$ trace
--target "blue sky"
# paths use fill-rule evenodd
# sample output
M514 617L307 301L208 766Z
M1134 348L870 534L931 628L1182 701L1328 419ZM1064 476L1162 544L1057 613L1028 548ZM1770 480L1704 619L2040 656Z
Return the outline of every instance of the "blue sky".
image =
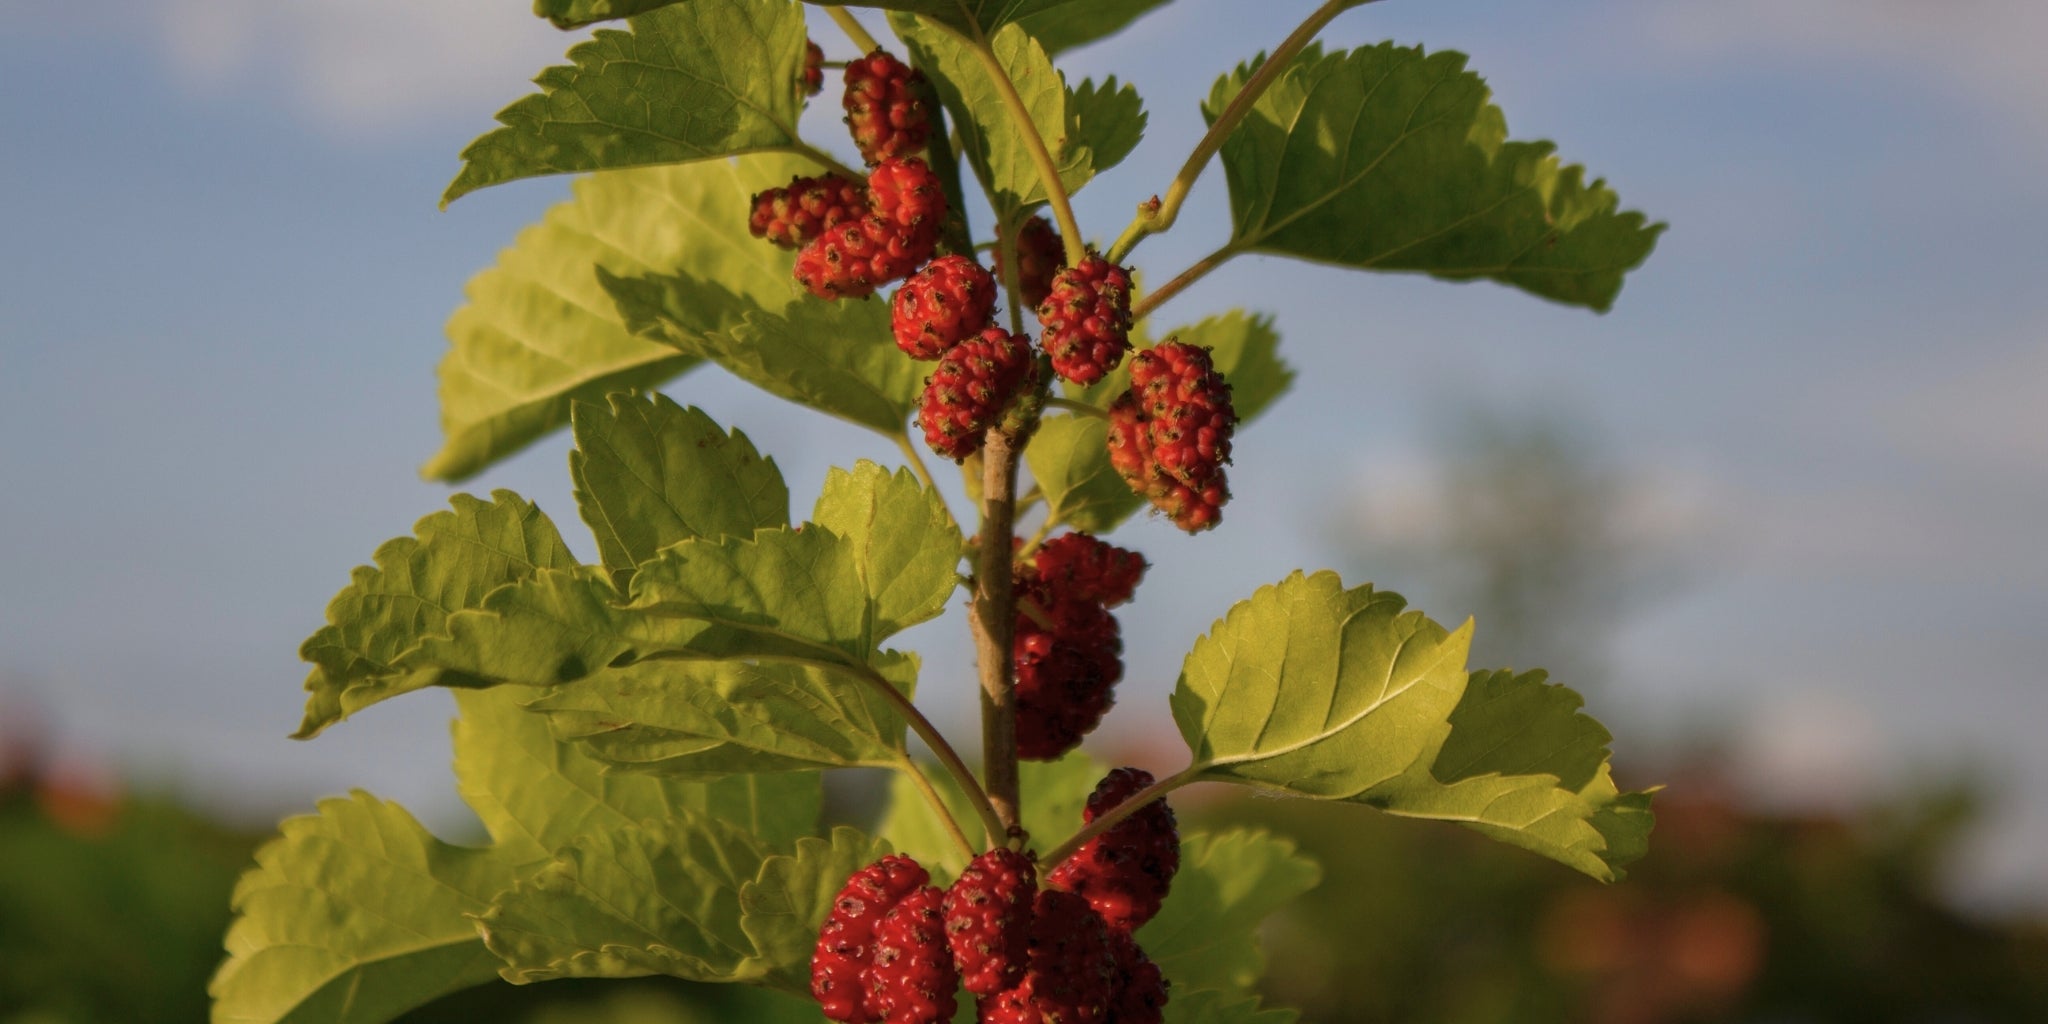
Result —
M2027 0L1468 2L1383 2L1343 16L1326 35L1334 46L1393 39L1470 52L1519 137L1547 137L1672 230L1606 317L1550 306L1509 290L1246 259L1164 309L1162 328L1235 306L1275 311L1302 386L1240 440L1227 526L1195 541L1148 521L1122 535L1159 566L1125 621L1131 668L1114 724L1157 713L1193 633L1258 584L1336 559L1323 531L1334 502L1391 532L1428 529L1427 427L1447 404L1571 410L1641 477L1639 528L1696 567L1686 591L1617 623L1614 682L1597 706L1621 734L1621 761L1704 717L1730 724L1760 792L1811 802L1970 765L2006 782L2000 820L1974 851L1964 887L1979 900L2048 905L2048 702L2048 539L2048 187L2048 9ZM308 745L286 740L301 703L295 650L351 567L447 497L414 472L438 444L432 370L464 281L566 189L561 180L511 184L434 209L461 146L572 41L507 3L472 0L113 0L15 13L0 38L0 529L0 692L39 706L68 750L116 755L150 776L273 813L352 784L405 800L439 823L461 820L446 770L446 699L423 694L371 710ZM1117 72L1144 93L1153 119L1144 147L1078 199L1083 224L1107 237L1167 178L1202 129L1195 103L1217 73L1279 39L1310 3L1180 0L1126 35L1072 56L1070 76ZM782 464L801 508L829 465L888 451L706 372L670 390L747 431ZM1176 231L1139 252L1150 275L1171 274L1225 236L1222 175L1211 172ZM521 490L575 533L559 438L472 483ZM956 616L923 631L937 678L966 671ZM940 718L965 724L965 700L939 705Z

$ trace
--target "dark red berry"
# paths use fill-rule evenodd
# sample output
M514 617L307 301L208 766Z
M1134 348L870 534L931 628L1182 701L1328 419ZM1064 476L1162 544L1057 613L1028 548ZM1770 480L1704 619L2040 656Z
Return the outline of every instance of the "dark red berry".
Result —
M1131 388L1111 404L1107 455L1125 481L1188 533L1216 526L1229 493L1223 465L1229 461L1232 435L1236 421L1228 383L1214 369L1207 349L1170 340L1131 357Z
M814 41L806 38L806 52L799 79L800 93L805 96L815 96L823 90L823 66L824 55L820 46Z
M978 1007L980 1024L1108 1024L1116 977L1116 965L1105 924L1080 897L1064 892L1043 889L1036 898L1029 942L1029 967L1022 982L982 1001Z
M1018 756L1031 760L1054 760L1072 749L1097 726L1114 702L1113 691L1123 672L1120 628L1114 616L1098 602L1077 599L1059 600L1041 587L1019 583L1019 600L1032 603L1017 616L1013 641Z
M921 158L910 158L884 160L870 171L867 182L870 211L895 228L910 244L924 247L928 258L930 249L935 246L943 226L947 208L942 187L937 177Z
M968 256L953 254L937 258L906 280L894 295L892 306L892 331L898 347L915 359L936 360L957 343L991 326L997 287L991 274Z
M1078 849L1070 858L1053 869L1048 883L1082 896L1112 930L1133 931L1157 914L1179 866L1179 840L1175 816L1163 798L1157 797ZM1154 782L1152 775L1140 769L1126 767L1113 770L1098 784L1084 811L1084 822L1092 822Z
M965 989L978 996L987 996L1020 983L1027 967L1032 910L1037 888L1035 870L1030 856L998 847L979 856L969 864L946 894L944 908L948 943Z
M912 857L891 854L855 873L840 891L822 928L812 962L811 989L826 1018L846 1024L869 1024L882 1019L883 1010L870 1001L866 973L874 958L876 927L900 901L929 882L928 874Z
M870 164L915 155L925 148L930 128L929 117L922 100L924 76L879 48L847 66L843 101L847 124L864 159Z
M1138 945L1129 932L1111 929L1109 938L1115 967L1114 994L1111 1005L1111 1020L1116 1024L1163 1024L1163 1007L1168 1003L1168 984L1162 973Z
M1127 271L1091 253L1077 265L1058 272L1047 296L1036 308L1043 330L1040 341L1056 372L1064 379L1080 384L1092 384L1117 366L1129 347L1131 281Z
M1045 217L1035 215L1026 221L1018 236L1020 296L1026 306L1035 309L1046 300L1051 291L1054 278L1066 264L1064 245L1058 233ZM1003 279L1004 270L1003 253L1005 249L999 231L994 257L995 274L999 280Z
M1034 563L1038 577L1053 591L1077 599L1099 602L1107 607L1114 607L1130 600L1148 565L1141 554L1106 543L1087 533L1067 533L1046 542L1035 552Z
M867 212L867 194L863 184L832 174L815 177L794 177L789 186L765 190L753 196L749 228L754 237L766 239L783 248L797 248L813 240L840 223L859 218Z
M939 1024L950 1021L957 1007L956 994L960 982L947 945L945 921L942 909L944 894L934 887L921 887L904 896L874 928L872 961L866 975L870 1011L879 1013L884 1024Z
M920 403L919 420L932 451L959 461L981 448L987 429L997 423L1010 404L1031 382L1034 356L1028 339L992 326L976 336L962 341L944 353L927 384Z

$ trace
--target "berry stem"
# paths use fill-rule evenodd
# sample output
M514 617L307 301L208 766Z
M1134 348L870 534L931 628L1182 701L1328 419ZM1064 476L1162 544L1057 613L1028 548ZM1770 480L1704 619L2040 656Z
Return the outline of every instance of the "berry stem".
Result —
M1079 225L1049 149L1012 81L979 29L968 39L969 47L983 66L1024 141L1060 230L1068 266L1078 265L1086 255Z
M1147 235L1164 232L1172 227L1192 187L1225 141L1273 82L1326 25L1340 13L1378 0L1327 0L1270 53L1208 129L1163 195L1140 204L1136 216L1104 256L1110 263L1123 264L1130 253Z
M1193 781L1199 770L1198 766L1190 765L1187 769L1149 785L1086 825L1070 838L1039 859L1042 875L1049 874L1051 870L1068 859L1085 844L1104 833L1151 802Z
M1048 397L1045 401L1046 408L1056 408L1083 415L1087 415L1104 419L1108 419L1108 412L1100 407L1087 403L1059 397Z
M853 15L840 6L831 5L824 8L826 12L855 46L859 48L863 55L871 53L879 48L879 43L865 29Z
M912 758L904 755L897 767L912 779L934 811L944 828L968 860L972 860L981 852L967 837L927 774ZM996 837L990 836L992 846L996 841Z
M911 728L925 743L967 795L989 835L991 843L999 841L1008 832L1008 823L995 813L988 794L959 755L926 716L897 688L871 668L863 666L855 671L875 688L904 718ZM950 815L926 782L926 787L942 817L950 821Z
M1019 457L1019 437L998 427L989 429L983 450L983 515L970 626L976 644L980 678L984 758L983 773L988 785L988 798L1003 827L992 834L1004 837L1019 823L1019 788L1013 648L1015 605L1012 572L1015 503Z
M1162 286L1143 295L1132 305L1132 319L1134 323L1142 320L1167 301L1189 286L1239 253L1239 242L1227 243L1195 263Z

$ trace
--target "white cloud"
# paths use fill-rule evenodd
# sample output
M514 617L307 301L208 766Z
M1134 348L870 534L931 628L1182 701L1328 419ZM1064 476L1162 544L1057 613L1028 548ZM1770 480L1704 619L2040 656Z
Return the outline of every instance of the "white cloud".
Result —
M529 90L529 80L544 66L561 62L564 50L582 37L560 32L516 5L494 0L298 0L167 0L149 5L143 23L151 26L175 75L189 86L210 91L253 89L275 90L286 104L311 117L320 128L351 135L392 131L451 115L481 119Z

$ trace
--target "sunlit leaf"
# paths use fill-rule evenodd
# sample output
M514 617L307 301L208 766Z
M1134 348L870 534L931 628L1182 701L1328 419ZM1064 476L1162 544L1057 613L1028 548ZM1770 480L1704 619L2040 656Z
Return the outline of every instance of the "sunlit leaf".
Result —
M741 889L741 928L752 942L759 963L779 975L782 985L802 991L809 983L809 963L817 945L819 931L838 894L853 873L892 852L888 843L866 837L854 828L835 827L828 839L806 838L796 841L794 855L776 855L764 861L756 878Z
M1048 53L1054 55L1116 34L1142 15L1165 5L1169 0L1091 0L1085 3L1072 3L1023 17L1019 21L1026 32L1033 36Z
M625 18L684 0L534 0L535 15L551 20L558 28L570 29L600 21Z
M754 192L817 168L806 160L781 154L763 154L739 159L601 173L575 181L572 200L555 205L539 223L523 231L492 267L470 279L466 302L446 323L451 347L439 367L443 448L421 471L432 479L466 478L569 422L574 401L599 402L615 391L657 385L698 364L696 359L629 330L598 275L664 273L716 277L722 290L695 303L684 320L692 331L710 331L736 325L750 311L780 309L793 299L790 255L747 235L748 197Z
M1450 280L1492 279L1559 302L1605 310L1614 301L1625 273L1645 260L1662 229L1637 212L1621 212L1617 195L1598 180L1587 184L1583 168L1561 163L1548 142L1513 142L1482 78L1466 70L1464 55L1389 44L1327 54L1312 46L1294 58L1225 142L1221 154L1230 185L1234 249L1293 256L1362 269L1421 272ZM1244 85L1256 65L1245 65L1218 81L1203 109L1213 121Z
M569 51L570 65L548 68L536 80L542 91L516 102L496 115L504 127L480 137L463 151L464 167L443 195L443 204L479 188L531 176L679 163L796 146L799 96L790 86L802 74L805 34L802 8L782 0L692 0L661 7L630 19L630 31L603 30Z
M468 684L465 680L445 678L441 666L407 664L406 657L425 639L442 634L449 613L482 605L487 594L498 587L531 577L537 570L576 564L550 521L534 506L508 491L497 491L489 503L464 494L451 499L453 510L428 515L415 525L415 535L388 541L375 552L375 565L356 568L350 584L333 599L326 612L329 623L301 645L301 657L315 665L306 682L309 697L298 737L307 738L367 705L436 683Z
M484 946L469 915L483 913L493 897L513 884L518 864L502 850L456 847L438 841L402 808L360 792L320 802L318 814L285 820L281 835L256 851L257 866L238 883L233 900L237 916L226 937L228 957L210 983L214 1024L379 1024L447 993L493 980L500 963Z
M1542 682L1541 675L1488 674L1472 687L1464 666L1471 626L1451 632L1406 607L1402 598L1367 586L1346 590L1333 572L1297 574L1237 605L1190 651L1171 702L1175 719L1194 756L1193 778L1242 783L1304 796L1364 803L1394 814L1455 821L1609 881L1644 847L1650 822L1646 794L1619 794L1607 771L1607 750L1576 717L1577 697ZM1454 726L1470 733L1452 745Z
M670 544L693 537L748 536L756 529L788 525L788 491L774 460L763 457L741 431L728 433L700 410L681 408L665 397L610 395L605 406L579 403L572 418L576 446L569 458L579 511L596 536L601 557L620 586L628 585L634 567Z

